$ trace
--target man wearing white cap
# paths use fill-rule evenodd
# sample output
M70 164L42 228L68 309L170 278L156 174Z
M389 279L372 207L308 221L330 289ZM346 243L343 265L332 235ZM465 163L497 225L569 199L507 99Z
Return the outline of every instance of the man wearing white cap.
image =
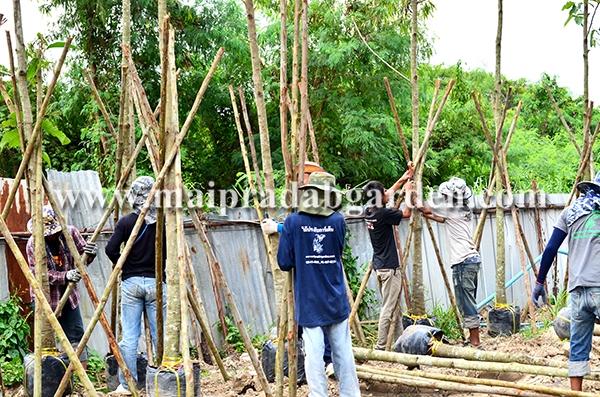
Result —
M476 305L478 274L481 263L481 258L473 240L473 215L468 203L473 193L462 178L452 177L451 179L441 184L438 191L444 201L433 208L427 205L418 209L428 218L446 225L447 244L450 252L450 261L452 269L454 289L458 307L463 317L464 327L469 329L469 340L472 346L480 346L480 323Z

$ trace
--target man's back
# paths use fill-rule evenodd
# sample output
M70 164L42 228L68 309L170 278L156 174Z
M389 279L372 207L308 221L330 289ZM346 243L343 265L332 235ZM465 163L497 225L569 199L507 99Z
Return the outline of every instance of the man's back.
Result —
M393 231L394 225L399 225L403 217L402 212L396 209L381 207L370 207L365 210L365 220L369 233L373 249L373 266L376 270L383 269L393 269L398 268L399 264Z
M569 237L569 282L568 289L570 291L579 286L590 287L600 287L600 210L596 210L576 220L569 226L567 221L569 209L568 207L562 213L555 227L567 233Z
M284 231L281 236L278 260L282 270L296 269L295 277L296 317L299 325L308 327L323 326L341 322L349 316L349 308L341 259L344 245L345 231L345 221L341 214L335 213L327 217L302 213L294 213L287 218L284 225Z
M150 224L144 223L141 228L123 267L122 274L122 279L125 280L130 277L138 276L145 277L155 277L155 247L156 223ZM130 236L138 216L136 213L131 213L118 220L114 232L109 241L106 247L106 253L113 263L117 262L120 256L121 248L121 243L126 243Z

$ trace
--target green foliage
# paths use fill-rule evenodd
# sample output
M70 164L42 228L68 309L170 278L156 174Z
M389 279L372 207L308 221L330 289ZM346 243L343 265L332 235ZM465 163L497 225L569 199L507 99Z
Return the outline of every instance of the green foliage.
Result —
M346 235L346 239L342 256L342 261L348 282L350 288L354 297L356 297L362 281L362 279L370 263L363 264L363 266L359 266L357 262L357 257L353 255L351 247L349 243L350 234L347 230ZM363 319L367 317L369 308L375 303L375 293L372 289L366 288L357 313L358 313L359 318Z
M261 350L263 346L269 339L270 338L266 335L258 334L259 335L255 335L252 339L252 343L253 347L259 351Z
M438 304L436 304L433 309L432 316L435 320L435 326L443 331L447 338L455 340L462 339L463 333L462 326L458 324L454 313L452 308L446 308Z
M229 316L225 316L225 324L227 328L226 333L227 335L225 339L226 343L235 351L239 353L243 353L245 351L245 347L239 329L235 323L235 321ZM218 328L224 333L220 322Z
M23 382L24 372L23 362L21 358L14 358L9 361L1 361L0 366L2 373L2 379L4 386L11 387Z
M0 303L0 365L2 369L4 383L8 386L22 381L23 373L23 357L25 356L28 346L27 339L30 334L30 329L25 317L20 313L20 299L16 296Z
M567 306L568 295L568 291L565 289L559 291L557 295L550 295L548 300L550 307L551 318L554 319L556 318L560 310Z
M98 353L94 351L89 354L88 359L88 364L87 373L90 379L95 386L100 386L104 380L104 374L106 369L104 360Z
M577 1L568 1L564 4L562 9L568 13L567 19L565 22L565 26L573 21L578 25L583 26L584 14L583 2ZM600 27L594 27L594 20L597 10L600 6L600 1L596 0L590 0L588 12L589 14L588 18L589 45L594 48L597 44L597 40L600 34Z

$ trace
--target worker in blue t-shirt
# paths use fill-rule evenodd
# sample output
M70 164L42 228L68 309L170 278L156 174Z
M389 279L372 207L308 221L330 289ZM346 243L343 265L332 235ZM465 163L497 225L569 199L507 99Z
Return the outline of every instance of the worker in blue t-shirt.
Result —
M350 310L341 258L343 251L346 227L344 217L332 209L338 207L341 200L341 194L335 187L335 179L333 175L323 172L314 172L310 176L307 184L301 188L298 212L289 216L285 221L279 244L278 261L280 268L284 271L295 269L294 289L295 293L295 318L298 325L303 327L303 337L305 353L305 369L311 396L324 397L328 396L328 384L324 366L323 357L325 346L324 337L328 336L331 346L335 371L339 384L339 395L346 397L360 397L360 390L352 350L352 344L348 320Z

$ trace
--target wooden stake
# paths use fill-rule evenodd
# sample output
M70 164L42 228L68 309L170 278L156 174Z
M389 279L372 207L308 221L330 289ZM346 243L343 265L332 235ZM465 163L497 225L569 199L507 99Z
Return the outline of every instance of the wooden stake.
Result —
M17 124L17 128L19 135L19 139L21 151L25 150L26 139L25 138L23 124L23 116L21 113L22 109L20 96L18 90L18 86L16 76L16 70L14 60L13 50L11 36L9 31L6 31L7 46L9 58L10 72L14 96L15 109L15 113Z
M411 157L409 151L401 124L392 90L389 81L387 77L384 77L384 83L386 90L388 98L394 119L397 132L401 143L404 156L407 163L409 162Z
M241 107L247 133L248 137L251 156L253 168L255 175L257 188L260 195L262 197L264 193L262 179L258 163L254 139L254 136L252 130L248 111L244 93L241 87L238 87L238 95L239 93Z
M367 288L368 282L373 270L371 262L365 272L361 281L361 284L357 293L356 297L352 306L351 312L349 316L349 323L352 324L358 311L361 302L365 292Z
M230 377L226 370L213 338L210 326L198 286L195 273L193 269L188 247L186 246L187 257L186 262L188 267L185 273L188 278L188 283L191 289L189 290L187 295L190 306L199 324L205 341L206 341L214 361L217 365L225 382L229 380Z
M63 212L47 179L43 177L43 184L49 203L54 210L68 249L72 256L76 267L82 277L82 279L93 305L98 305L99 301L92 281L87 271L88 254L80 255L73 238L70 232ZM99 321L107 337L110 349L119 367L122 371L125 378L130 389L134 395L138 395L137 385L132 375L125 362L115 336L105 315L102 311ZM60 300L63 305L67 302L70 294L65 292ZM55 311L55 315L58 317L62 308L60 303ZM70 282L68 286L71 291L76 284Z
M23 112L23 126L26 136L29 135L27 145L18 169L3 208L2 215L2 219L6 220L22 178L36 146L41 134L41 125L45 116L48 106L69 48L73 37L69 37L65 43L61 56L55 67L53 78L48 86L42 105L38 112L38 116L34 125L31 129L32 121L26 114L31 115L31 106L28 96L25 100L25 95L19 95L22 99L21 109ZM26 82L24 83L19 83L19 91L28 92ZM22 70L26 66L20 67L19 75L26 76L26 72ZM18 57L21 57L19 49L17 48ZM14 0L16 5L20 0ZM23 80L19 77L18 81Z

